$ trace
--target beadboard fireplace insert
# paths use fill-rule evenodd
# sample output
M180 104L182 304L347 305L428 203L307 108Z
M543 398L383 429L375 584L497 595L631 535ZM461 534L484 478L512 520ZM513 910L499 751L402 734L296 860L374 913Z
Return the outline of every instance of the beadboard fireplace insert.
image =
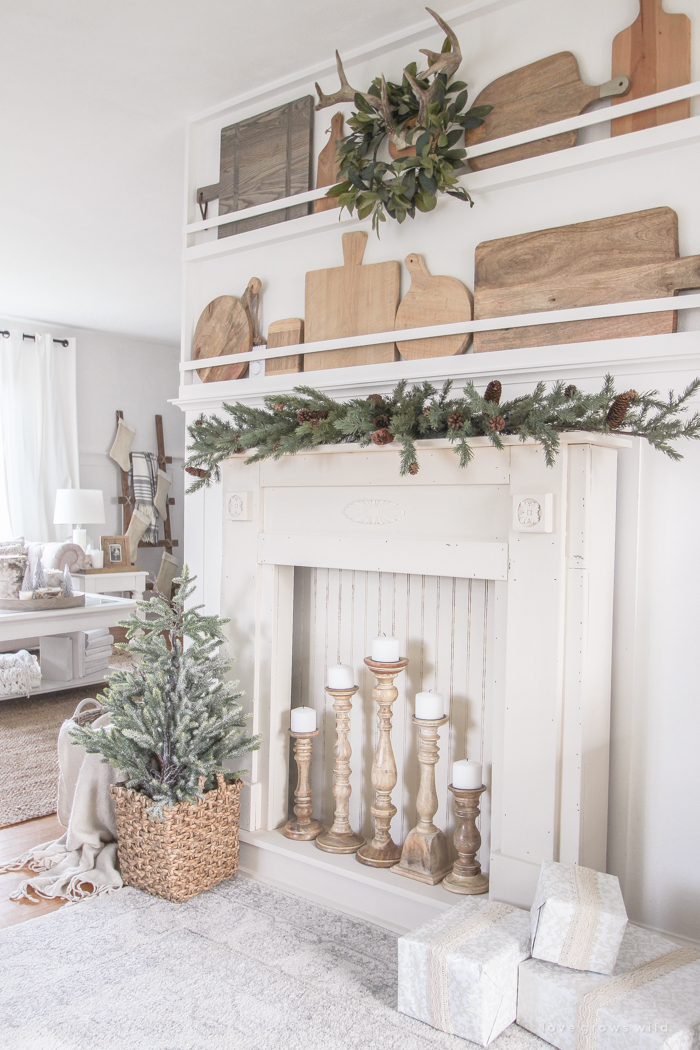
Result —
M451 762L462 757L480 758L484 766L481 864L490 873L491 897L529 908L543 858L606 869L612 620L617 450L629 443L619 437L577 433L561 435L561 452L550 469L538 444L505 437L503 451L475 438L472 464L461 470L451 445L444 440L421 443L419 475L400 478L397 447L329 446L274 462L247 464L243 455L224 462L221 484L206 491L198 502L196 528L202 538L200 571L206 608L229 617L230 652L252 716L251 729L264 737L260 752L246 756L241 863L244 870L402 929L455 902L449 893L358 864L353 856L333 856L281 836L290 800L289 706L315 706L320 719L311 772L316 816L331 824L334 714L324 688L326 666L340 661L355 666L360 689L353 700L351 825L365 835L371 832L371 763L375 744L376 714L364 659L378 630L398 637L409 661L394 708L393 743L398 769L392 837L400 843L416 820L417 762L412 697L423 687L445 693L451 721L440 730L437 824L450 836L453 825L447 787Z

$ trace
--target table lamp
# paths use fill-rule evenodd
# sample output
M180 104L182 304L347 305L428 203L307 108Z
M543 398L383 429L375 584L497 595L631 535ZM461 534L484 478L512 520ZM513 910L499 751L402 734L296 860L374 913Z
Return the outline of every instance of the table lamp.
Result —
M57 489L53 523L58 524L73 524L73 542L85 550L87 545L87 535L84 524L101 524L105 522L104 500L102 490L76 489Z

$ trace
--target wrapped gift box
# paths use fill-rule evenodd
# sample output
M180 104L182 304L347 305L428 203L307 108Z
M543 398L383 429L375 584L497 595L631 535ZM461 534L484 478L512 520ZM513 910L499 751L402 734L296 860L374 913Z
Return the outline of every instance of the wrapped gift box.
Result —
M577 866L543 861L531 914L532 942L532 957L578 970L586 970L608 975L613 971L628 919L617 877Z
M608 977L592 972L580 972L531 958L520 965L517 1017L518 1024L562 1050L691 1050L700 1044L700 953L688 948L682 948L660 935L629 924L626 929L613 975Z
M398 946L399 976L398 1010L436 1028L486 1046L516 1019L518 964L529 956L530 927L528 913L509 905L469 897L433 920L399 939Z

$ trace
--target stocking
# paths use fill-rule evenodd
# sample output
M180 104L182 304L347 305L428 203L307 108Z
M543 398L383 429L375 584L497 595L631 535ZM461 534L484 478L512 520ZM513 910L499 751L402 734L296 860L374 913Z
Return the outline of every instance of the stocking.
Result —
M128 472L130 468L129 452L135 435L135 430L124 423L122 419L118 420L117 434L108 455L125 471Z
M178 572L179 567L176 559L171 555L164 551L156 580L156 589L166 597L170 599L172 591L172 583Z
M166 473L159 469L157 476L157 488L154 503L155 507L161 518L165 520L167 513L167 503L168 493L171 483L171 479Z
M152 523L149 517L141 510L137 508L133 512L129 526L126 533L126 537L129 541L129 547L131 563L136 564L138 549L138 544L144 533Z

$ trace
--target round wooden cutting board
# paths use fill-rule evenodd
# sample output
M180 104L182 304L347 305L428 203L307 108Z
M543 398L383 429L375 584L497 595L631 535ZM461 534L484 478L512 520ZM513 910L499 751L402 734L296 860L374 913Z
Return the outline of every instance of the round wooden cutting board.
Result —
M398 330L462 321L471 321L473 312L473 300L470 292L462 282L449 276L433 276L427 270L423 257L415 252L406 257L405 263L411 277L411 287L399 305L394 328ZM397 342L397 347L404 359L409 360L424 358L456 355L465 352L471 338L469 334L460 334Z
M233 354L250 352L253 345L253 329L248 311L237 297L225 295L216 298L205 307L198 321L193 338L192 355L194 360ZM212 382L239 379L244 375L248 367L248 362L244 360L239 363L198 369L198 375L203 382Z

